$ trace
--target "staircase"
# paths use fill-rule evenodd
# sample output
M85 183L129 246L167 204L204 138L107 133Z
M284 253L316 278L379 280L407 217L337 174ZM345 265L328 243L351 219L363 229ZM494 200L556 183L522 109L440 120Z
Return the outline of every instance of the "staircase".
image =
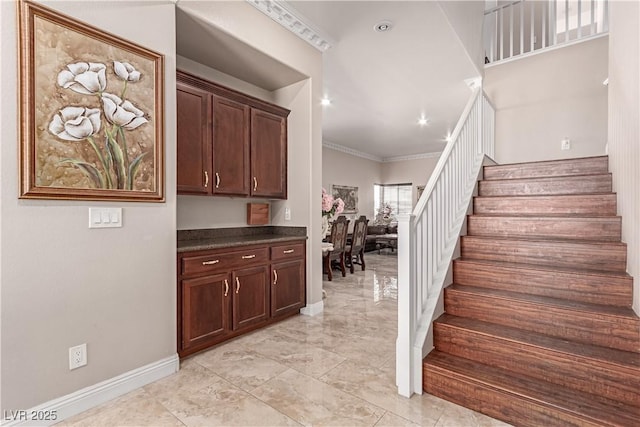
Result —
M461 256L453 265L453 284L445 289L445 312L433 325L435 349L423 361L423 388L427 392L518 426L640 426L640 318L632 311L632 279L626 272L626 245L621 242L621 218L616 216L616 197L612 190L607 156L579 159L484 167L484 180L479 182L479 196L474 199L474 214L468 217L468 235L461 238Z

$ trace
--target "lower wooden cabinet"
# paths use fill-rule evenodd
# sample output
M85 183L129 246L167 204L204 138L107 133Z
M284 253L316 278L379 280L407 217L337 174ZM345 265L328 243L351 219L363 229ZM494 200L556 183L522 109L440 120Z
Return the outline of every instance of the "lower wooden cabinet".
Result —
M297 313L306 304L305 241L294 241L276 246L263 246L255 245L223 250L184 252L178 254L178 351L181 358L233 337Z
M221 337L228 335L231 329L231 325L229 321L229 278L226 273L193 279L187 279L180 282L182 305L182 319L180 331L182 338L182 348L187 349L201 347L216 342Z
M256 324L264 323L269 317L269 305L268 266L261 266L234 271L232 274L234 286L234 292L232 296L233 306L232 316L233 320L233 330L240 330Z
M274 318L298 312L300 308L305 305L305 290L298 285L304 282L305 264L305 260L294 260L272 264L271 268L272 272L271 293L271 310L270 314Z

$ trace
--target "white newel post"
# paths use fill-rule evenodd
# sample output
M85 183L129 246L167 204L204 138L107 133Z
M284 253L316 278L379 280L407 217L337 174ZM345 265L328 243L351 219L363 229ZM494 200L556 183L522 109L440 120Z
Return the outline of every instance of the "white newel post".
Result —
M412 350L416 325L415 316L415 303L413 295L415 295L415 284L413 276L414 262L411 258L411 250L415 237L412 231L415 216L411 215L398 215L398 334L396 344L396 380L399 394L406 397L410 397L414 389L414 372L416 368L413 363Z

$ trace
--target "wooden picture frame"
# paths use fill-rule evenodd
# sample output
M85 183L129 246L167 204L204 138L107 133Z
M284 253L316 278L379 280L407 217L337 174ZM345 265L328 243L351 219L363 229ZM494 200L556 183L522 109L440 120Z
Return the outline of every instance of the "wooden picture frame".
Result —
M37 199L74 199L157 202L164 202L164 56L155 52L28 0L18 0L20 56L19 60L20 150L20 198Z

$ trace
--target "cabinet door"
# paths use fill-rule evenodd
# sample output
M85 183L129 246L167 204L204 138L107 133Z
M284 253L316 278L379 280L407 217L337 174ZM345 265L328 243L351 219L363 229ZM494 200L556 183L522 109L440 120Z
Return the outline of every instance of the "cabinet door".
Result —
M251 196L287 199L287 123L286 118L253 108L251 112Z
M250 120L249 109L247 105L232 101L218 96L214 96L213 119L213 155L214 173L213 194L226 195L249 195L249 118Z
M177 192L181 194L211 194L211 137L210 124L212 95L205 91L182 83L177 81Z
M305 305L305 270L304 259L278 263L271 266L272 273L271 290L271 317L277 317L296 312Z
M182 321L181 330L181 350L203 345L217 340L225 335L230 331L229 322L229 305L231 290L228 274L219 274L195 279L183 280L181 284L181 317Z
M269 288L268 284L269 274L268 266L261 266L237 270L232 273L233 285L233 307L232 311L233 325L234 330L242 329L257 324L264 322L269 318Z

